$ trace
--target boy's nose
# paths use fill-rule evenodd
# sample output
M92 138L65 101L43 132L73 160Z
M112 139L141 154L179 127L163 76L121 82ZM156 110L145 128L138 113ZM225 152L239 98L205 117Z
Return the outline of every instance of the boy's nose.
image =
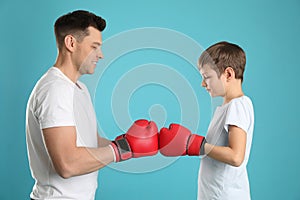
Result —
M202 87L207 87L207 85L205 81L203 80L201 84Z

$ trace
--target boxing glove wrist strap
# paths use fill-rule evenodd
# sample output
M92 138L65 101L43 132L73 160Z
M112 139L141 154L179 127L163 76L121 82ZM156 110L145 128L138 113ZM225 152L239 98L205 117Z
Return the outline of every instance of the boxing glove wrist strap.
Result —
M115 150L116 156L116 162L127 160L127 159L132 158L132 152L130 147L126 139L127 138L121 138L112 142L114 150Z
M107 146L111 147L110 148L113 154L113 161L116 162L116 154L114 148L112 144L111 144Z
M200 155L205 155L205 143L207 143L206 139L204 138L201 145L200 150Z
M205 137L195 134L191 134L188 139L187 141L186 148L186 154L184 155L195 156L204 155L204 145L206 142Z

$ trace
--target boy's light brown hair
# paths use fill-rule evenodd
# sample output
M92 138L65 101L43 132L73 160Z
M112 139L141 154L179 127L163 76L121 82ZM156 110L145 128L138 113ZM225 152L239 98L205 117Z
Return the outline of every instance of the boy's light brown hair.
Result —
M215 44L206 49L201 55L198 61L198 65L200 69L201 68L206 64L210 65L217 73L218 77L220 77L227 67L231 67L234 70L236 79L241 79L242 82L243 80L243 75L245 68L246 60L246 56L244 50L240 47L238 45L223 41Z

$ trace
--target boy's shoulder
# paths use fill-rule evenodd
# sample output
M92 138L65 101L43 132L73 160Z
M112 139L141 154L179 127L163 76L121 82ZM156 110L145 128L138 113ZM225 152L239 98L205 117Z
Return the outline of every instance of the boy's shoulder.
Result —
M243 95L243 96L235 98L232 99L230 103L235 102L242 102L240 103L245 102L252 102L251 98L245 95Z
M243 95L245 96L238 97L231 100L228 104L228 106L236 105L237 106L242 105L246 106L247 105L252 107L253 105L252 106L252 101L249 96Z
M251 113L251 116L254 113L252 101L249 97L244 95L240 97L232 99L228 104L227 109L237 113Z

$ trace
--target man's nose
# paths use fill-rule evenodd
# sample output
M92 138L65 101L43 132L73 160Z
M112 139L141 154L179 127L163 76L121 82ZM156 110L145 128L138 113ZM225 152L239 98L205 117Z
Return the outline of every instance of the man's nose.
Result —
M97 55L98 59L103 59L104 57L103 53L101 49L100 48L97 52Z

